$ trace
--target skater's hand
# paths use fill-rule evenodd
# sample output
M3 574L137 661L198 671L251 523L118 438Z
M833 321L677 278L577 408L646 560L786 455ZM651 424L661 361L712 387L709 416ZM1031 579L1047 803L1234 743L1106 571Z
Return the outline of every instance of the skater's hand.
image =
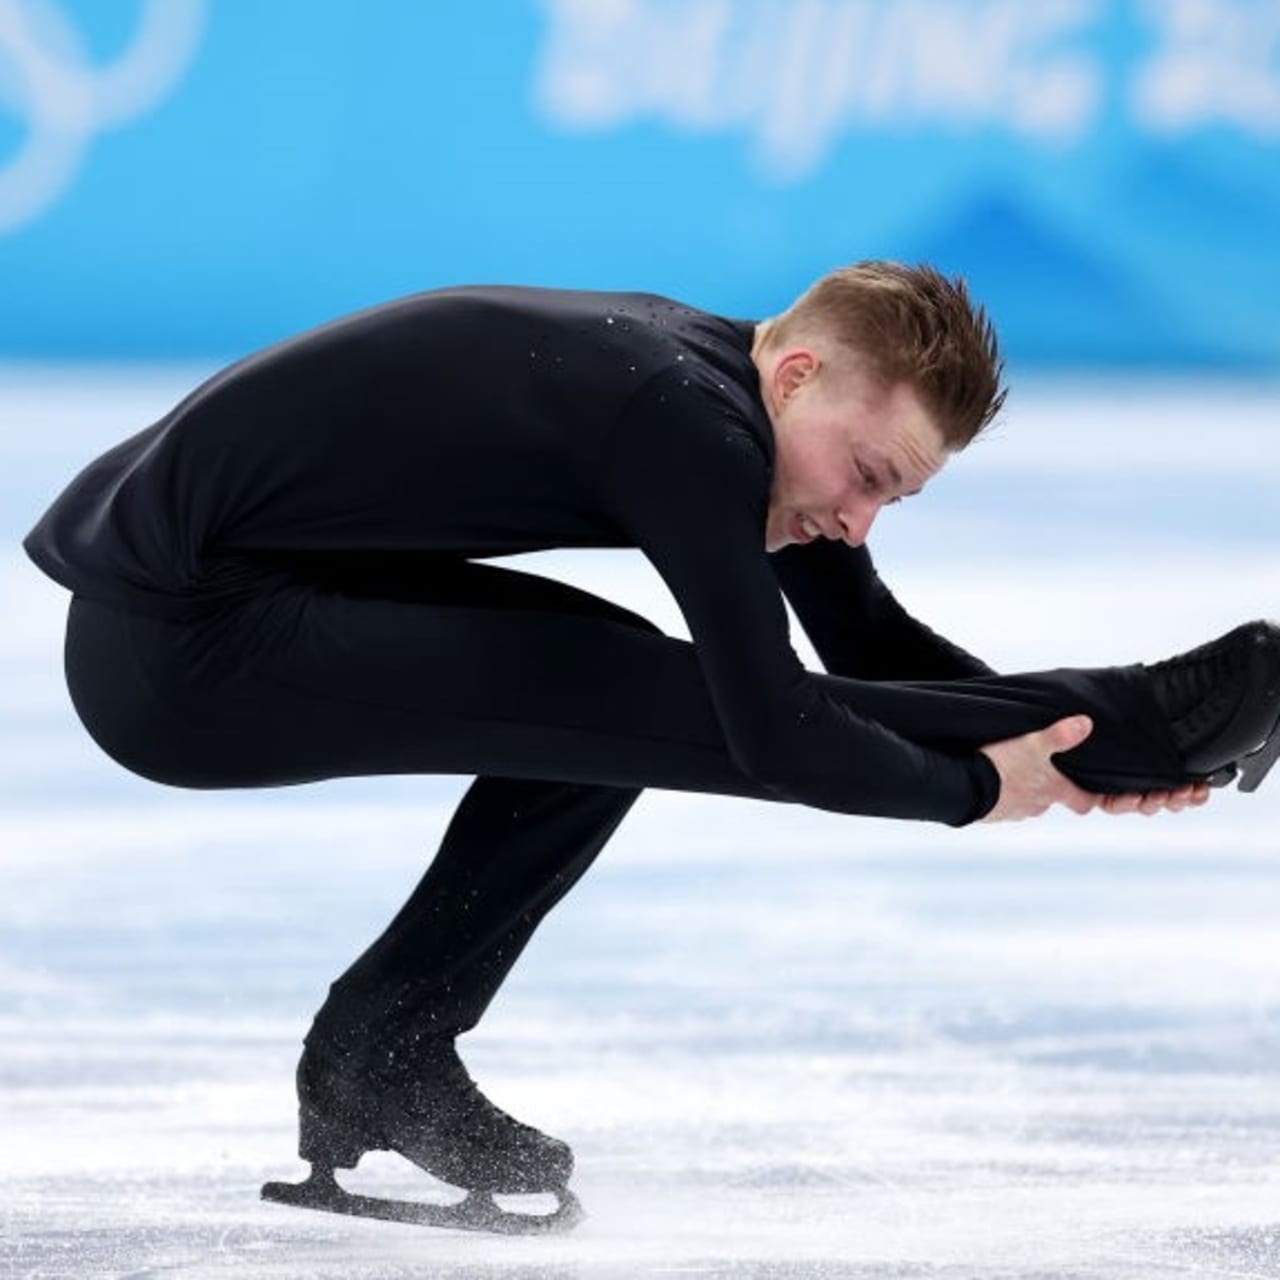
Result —
M1149 816L1162 811L1179 812L1188 806L1198 807L1208 802L1211 792L1207 783L1196 783L1183 786L1173 790L1154 791L1146 793L1128 793L1102 796L1099 806L1103 811L1112 814L1124 814L1136 812Z
M979 749L995 764L1001 780L1000 796L994 808L983 818L983 822L1014 821L1043 814L1056 802L1080 814L1088 813L1098 806L1101 798L1078 787L1052 764L1050 755L1076 747L1090 735L1093 725L1089 716L1069 716L1039 731L987 745Z
M1212 793L1207 783L1187 784L1176 789L1100 796L1082 790L1057 770L1048 756L1080 744L1093 730L1088 716L1070 717L1059 721L1043 730L980 748L991 759L1001 777L1000 801L982 821L989 822L1016 820L1043 814L1053 803L1061 803L1081 815L1097 809L1115 815L1138 812L1150 816L1162 811L1177 812L1207 803Z

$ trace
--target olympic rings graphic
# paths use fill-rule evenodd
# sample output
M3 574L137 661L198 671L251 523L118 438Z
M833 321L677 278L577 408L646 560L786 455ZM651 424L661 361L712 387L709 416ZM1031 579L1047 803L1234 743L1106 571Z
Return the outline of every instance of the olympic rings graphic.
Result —
M0 233L17 230L53 207L72 185L95 134L123 126L150 111L177 86L197 50L204 27L206 0L142 0L139 20L130 44L109 65L92 66L80 33L54 0L0 0L0 112L11 113L27 125L27 132L15 155L0 159Z

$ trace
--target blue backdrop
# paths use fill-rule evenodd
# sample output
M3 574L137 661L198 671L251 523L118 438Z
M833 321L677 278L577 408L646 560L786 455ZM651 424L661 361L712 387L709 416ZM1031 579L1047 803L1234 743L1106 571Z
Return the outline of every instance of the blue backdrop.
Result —
M1280 365L1280 0L609 0L0 0L0 355L197 356L238 353L351 309L415 290L469 280L657 290L737 316L769 315L830 266L872 255L931 261L966 276L992 310L1015 362L1273 369Z

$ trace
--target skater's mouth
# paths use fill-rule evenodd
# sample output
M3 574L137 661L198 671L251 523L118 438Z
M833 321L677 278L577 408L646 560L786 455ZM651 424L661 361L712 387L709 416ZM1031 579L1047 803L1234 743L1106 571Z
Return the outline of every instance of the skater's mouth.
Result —
M818 523L805 513L797 513L792 519L792 533L795 540L801 543L808 543L823 535L823 531Z

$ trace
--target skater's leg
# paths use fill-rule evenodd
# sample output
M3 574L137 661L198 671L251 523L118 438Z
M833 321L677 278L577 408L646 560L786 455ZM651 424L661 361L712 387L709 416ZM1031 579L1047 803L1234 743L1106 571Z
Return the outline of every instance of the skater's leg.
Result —
M369 1036L393 1049L422 1034L457 1035L475 1026L542 919L586 871L639 795L640 790L481 776L474 781L455 812L431 866L387 929L331 987L331 993L311 1032L320 1041L346 1043Z
M462 773L634 788L654 787L776 800L778 796L744 773L730 755L692 644L637 625L553 609L367 599L302 586L274 592L230 615L193 626L125 615L76 599L68 630L68 679L80 716L105 750L135 772L172 785L209 788L285 785L334 777L405 773ZM1093 790L1130 791L1141 780L1155 788L1181 780L1167 738L1142 694L1137 667L1055 671L939 682L871 682L812 673L825 695L923 745L968 749L1044 727L1065 714L1088 713L1097 725L1090 740L1059 760L1065 773L1087 763ZM511 570L471 563L465 570L493 579L523 579L525 592L572 589Z
M81 717L107 753L141 775L174 785L203 788L267 786L367 774L462 773L634 788L650 787L778 799L744 773L729 754L694 648L629 615L628 622L564 611L564 596L595 598L566 586L509 569L461 562L420 585L423 593L444 592L445 602L369 599L299 585L274 591L197 625L126 616L79 599L73 602L67 640L67 677ZM1057 759L1062 770L1089 790L1123 792L1177 785L1184 774L1134 665L933 682L873 682L812 673L825 695L923 745L967 749L1044 727L1065 714L1092 715L1096 730L1083 745Z
M475 1026L543 918L585 873L640 794L640 789L518 778L476 777L454 814L429 869L387 929L335 983L311 1033L320 1041L348 1041L347 1028L391 1051L424 1034L457 1035ZM364 575L343 574L349 594L412 602L574 614L661 634L651 623L633 612L567 585L531 575L446 560L425 586L418 575L393 574L372 582Z
M440 588L446 603L363 598L301 585L253 599L237 610L191 624L130 615L77 597L70 608L66 650L67 680L79 717L104 751L133 772L165 784L198 789L282 786L331 778L416 773L472 774L637 789L647 786L764 798L773 797L730 758L691 644L661 635L652 625L603 600L533 575L465 561ZM473 574L490 584L484 604L453 602ZM561 605L569 592L617 613L597 618ZM543 610L527 606L531 583L555 602Z

